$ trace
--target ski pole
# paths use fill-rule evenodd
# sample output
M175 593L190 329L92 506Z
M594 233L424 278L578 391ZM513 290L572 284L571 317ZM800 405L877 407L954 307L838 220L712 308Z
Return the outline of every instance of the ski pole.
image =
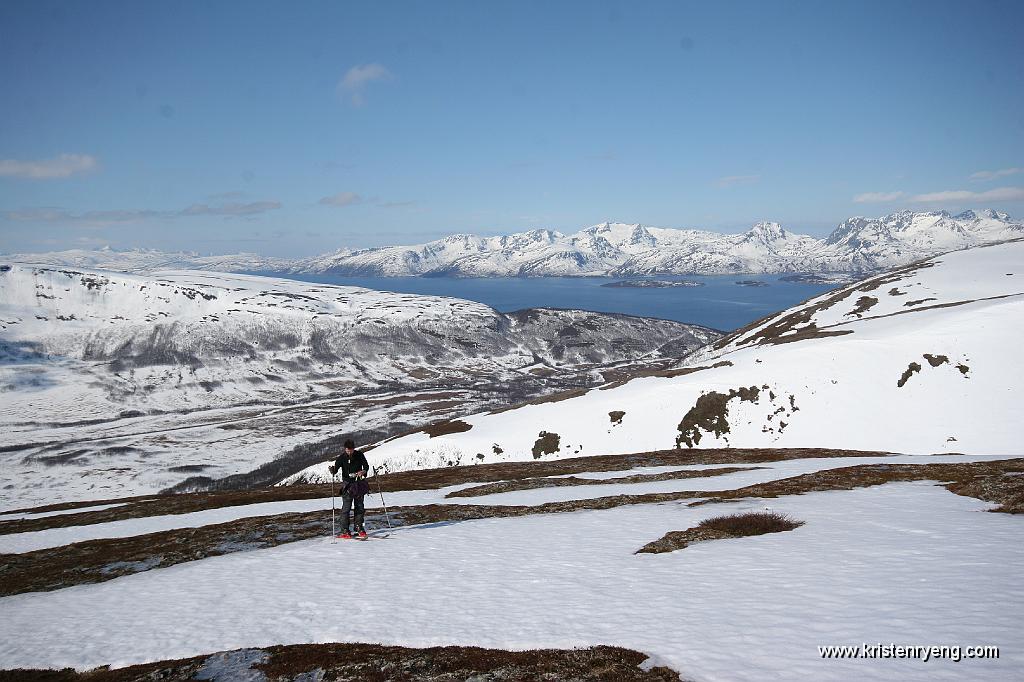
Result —
M377 470L375 466L373 469L375 478L377 482L378 491L380 495L382 504L385 514L389 529L389 531L393 531L392 525L390 521L389 515L384 498L380 481L378 477Z
M332 543L336 542L336 517L335 494L335 488L336 474L332 474L331 486L332 508Z

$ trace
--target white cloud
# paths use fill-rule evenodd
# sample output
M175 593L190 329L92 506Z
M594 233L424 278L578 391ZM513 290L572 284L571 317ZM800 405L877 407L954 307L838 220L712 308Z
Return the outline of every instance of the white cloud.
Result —
M280 208L280 202L272 201L260 201L245 204L231 203L216 205L196 204L180 210L123 209L97 210L76 213L58 208L34 208L4 212L3 217L9 221L26 222L65 223L88 227L93 227L140 222L151 219L169 219L198 216L223 216L228 217L249 216Z
M259 201L247 203L227 203L219 205L195 204L182 210L179 214L185 216L208 215L235 216L247 216L281 208L281 203L276 201Z
M345 74L338 85L338 91L343 95L347 95L354 106L362 106L365 102L363 95L363 89L371 82L390 79L392 75L388 69L379 63L352 66Z
M74 213L63 209L49 208L32 208L22 210L5 212L4 217L8 220L22 222L42 222L53 223L57 222L74 223L95 226L135 222L164 215L166 212L150 210L126 210L122 209L89 211L81 213Z
M48 179L65 178L75 174L91 171L97 167L97 160L92 155L62 154L53 159L23 161L14 159L0 159L0 176L16 177L34 179Z
M357 193L346 191L342 191L335 195L324 197L319 200L319 204L341 207L357 204L362 202L362 197Z
M859 194L853 198L853 203L885 203L895 201L903 197L905 192L899 191L892 192L871 192Z
M1018 187L1003 187L981 192L977 192L965 190L952 190L920 194L910 197L909 201L916 203L979 203L991 202L1024 201L1024 188Z
M980 171L973 173L970 177L971 180L983 181L996 179L1024 172L1024 168L1014 167L1013 168L1009 168L992 171Z
M715 185L720 188L725 188L742 185L752 184L760 181L761 177L760 175L737 175L733 176L727 176L719 178L715 181Z

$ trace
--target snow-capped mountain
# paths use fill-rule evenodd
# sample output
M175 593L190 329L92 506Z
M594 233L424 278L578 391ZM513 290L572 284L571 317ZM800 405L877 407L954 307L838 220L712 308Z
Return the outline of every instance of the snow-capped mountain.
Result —
M474 277L594 276L839 272L872 272L940 253L1024 236L1024 224L1003 213L989 210L959 213L903 211L879 218L854 217L843 222L825 239L795 234L772 222L761 222L742 234L649 227L638 224L602 223L569 235L546 229L493 237L460 234L419 245L348 249L301 260L267 258L252 254L217 256L137 250L66 251L44 254L17 254L6 257L8 261L97 268L139 273L178 269L289 274L333 274L341 276L451 276Z
M300 262L292 268L292 272L350 275L418 276L622 276L639 275L822 272L868 272L903 264L938 253L1024 236L1024 225L996 211L968 211L951 217L947 212L901 212L876 219L850 218L824 239L794 234L773 222L762 222L740 234L649 227L637 224L608 223L592 226L570 236L545 229L501 237L452 236L422 245L386 247L341 252Z
M462 419L457 433L437 435L421 431L379 445L372 452L373 462L394 470L437 466L446 462L521 460L698 447L834 447L922 454L952 452L1016 455L1020 450L1019 406L1024 375L1017 345L1024 328L1024 239L1006 243L945 254L832 291L751 325L688 357L684 366L652 376L613 383L564 400L528 405L496 414L479 414ZM299 481L323 478L322 465L295 477Z
M0 423L8 450L19 454L0 471L0 498L27 501L59 484L66 499L79 495L150 493L179 483L196 473L215 478L252 471L291 450L338 434L389 430L391 423L418 423L602 380L602 371L623 370L617 363L655 363L681 357L721 335L706 328L668 321L580 311L534 309L502 314L482 304L450 298L391 293L252 276L201 272L172 272L144 276L79 269L11 264L0 266Z
M1024 223L1012 220L1008 214L991 210L977 211L969 210L953 216L943 211L926 213L903 211L875 219L856 217L844 221L824 241L823 257L829 269L837 271L868 270L893 267L941 252L951 251L1024 236Z
M754 225L746 234L724 235L708 232L687 231L683 236L664 231L659 232L659 241L656 247L633 255L613 271L614 275L703 274L802 272L820 269L821 241L810 236L796 235L786 231L777 223L765 222Z

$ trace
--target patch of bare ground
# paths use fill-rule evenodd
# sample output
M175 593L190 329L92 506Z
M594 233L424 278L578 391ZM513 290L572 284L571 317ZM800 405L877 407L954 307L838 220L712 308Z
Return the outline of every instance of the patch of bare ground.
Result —
M878 298L866 296L861 296L856 302L855 308L845 315L850 316L852 315L859 317L871 308L878 303Z
M728 402L737 397L742 401L757 402L760 390L757 386L749 386L730 390L728 394L712 391L700 396L693 407L686 413L677 428L680 433L676 440L676 445L680 446L684 443L691 449L701 441L702 431L712 433L719 437L730 432L730 426L728 422Z
M498 482L460 489L447 494L445 498L476 497L507 492L544 488L594 485L631 484L716 476L745 471L760 469L765 467L725 467L713 469L703 469L667 472L656 474L638 474L620 477L599 479L583 478L574 476L551 478L542 477Z
M698 505L742 498L769 498L832 490L848 490L894 482L906 482L924 480L942 481L947 489L957 494L973 497L1000 505L990 511L1015 514L1024 513L1024 457L1006 460L939 464L872 464L830 469L745 487L730 491L716 492L712 497L692 503Z
M640 453L578 457L536 462L504 462L387 473L372 483L374 491L379 485L384 493L411 490L427 490L468 483L481 483L581 473L625 470L649 466L671 466L769 462L793 459L829 457L880 457L891 453L875 451L860 451L814 448L749 449L733 448L707 448L693 451L668 450ZM120 503L119 507L30 519L0 521L0 534L28 532L54 528L96 524L133 518L190 513L203 510L250 504L329 497L330 484L300 485L254 489L108 499L51 505L18 511L38 512L72 510L78 507ZM372 466L372 454L367 454Z
M897 385L899 387L903 387L908 381L914 373L919 373L922 368L920 364L916 362L911 362L898 380Z
M532 454L535 460L546 454L553 454L559 450L560 438L558 434L545 431L541 431L532 449Z
M923 356L933 368L937 367L950 361L946 355L933 354L924 353Z
M702 521L695 527L682 531L673 531L639 549L636 553L664 553L678 550L699 542L722 539L737 538L789 531L804 525L804 521L797 521L784 514L764 511L743 513L713 517Z
M691 367L669 367L630 372L624 376L618 377L608 373L601 375L610 382L598 387L601 390L607 390L619 387L634 379L654 377L665 378L672 378L686 375L700 371L733 365L732 361L724 360L710 365Z
M516 651L456 646L417 648L355 643L273 645L263 649L244 649L114 669L102 668L84 673L71 670L0 670L0 681L51 682L138 682L160 680L255 678L261 674L269 682L280 682L300 679L329 680L453 682L467 680L498 682L519 682L527 680L583 680L639 682L679 681L679 675L663 665L645 671L639 667L648 657L643 653L614 646L598 646L582 649L551 649Z
M459 419L444 421L429 425L421 429L421 431L428 434L430 438L468 431L472 429L472 425Z

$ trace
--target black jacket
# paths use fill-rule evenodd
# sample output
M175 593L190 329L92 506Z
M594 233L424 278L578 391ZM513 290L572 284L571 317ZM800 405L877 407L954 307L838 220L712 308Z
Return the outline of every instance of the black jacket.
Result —
M343 451L334 464L343 482L348 483L355 480L353 474L359 471L369 473L369 465L363 453L355 449L352 454L351 458Z

